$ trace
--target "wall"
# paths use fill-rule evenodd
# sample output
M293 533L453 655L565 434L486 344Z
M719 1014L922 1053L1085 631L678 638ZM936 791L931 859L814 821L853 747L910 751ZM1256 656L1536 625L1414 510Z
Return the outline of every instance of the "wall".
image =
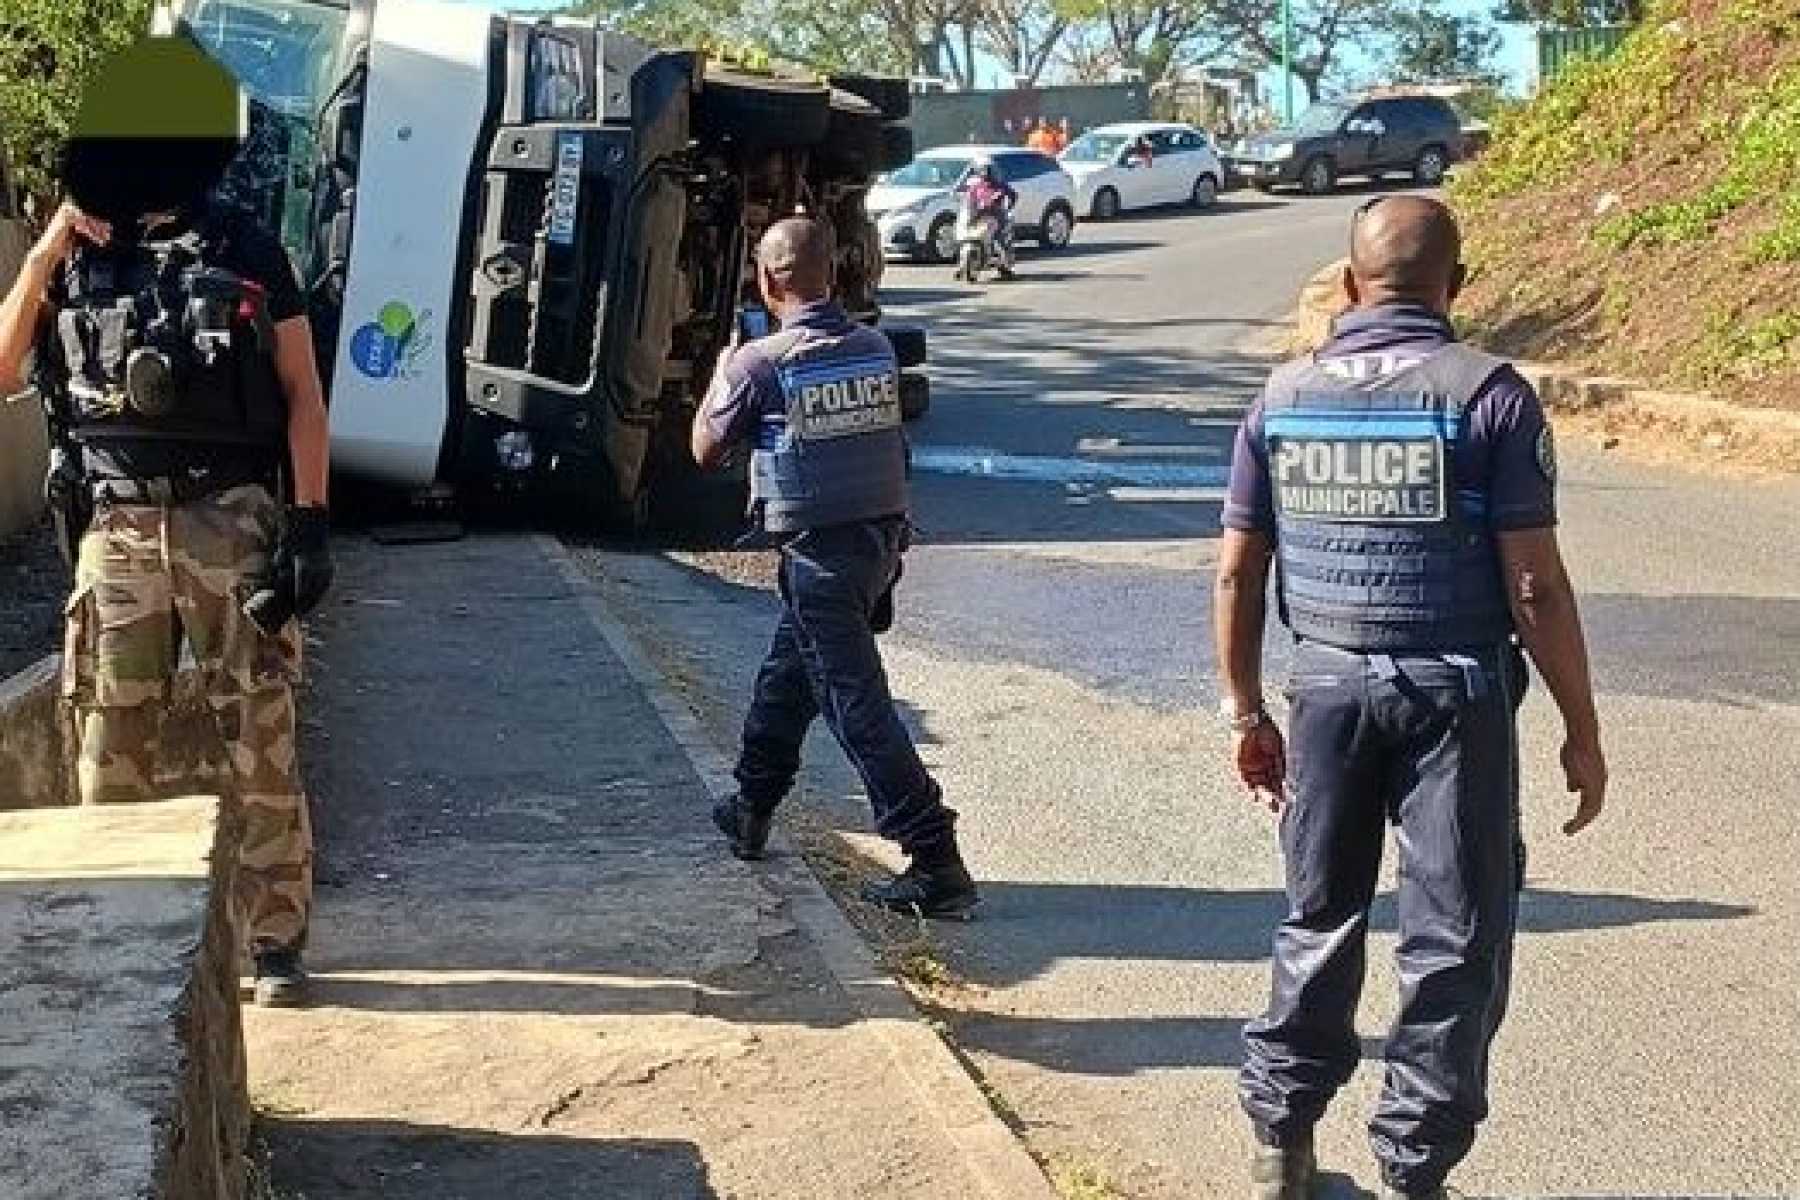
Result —
M34 392L15 397L0 397L0 538L33 524L42 511L42 485L47 463L48 440L42 409ZM31 234L24 221L7 216L0 207L0 295L9 290L31 242Z
M1059 85L1040 88L915 94L910 122L918 149L972 142L1023 142L1027 123L1044 117L1056 122L1067 116L1073 132L1108 123L1150 119L1150 89L1145 84ZM1005 122L1012 121L1013 131L1010 137L1005 130Z

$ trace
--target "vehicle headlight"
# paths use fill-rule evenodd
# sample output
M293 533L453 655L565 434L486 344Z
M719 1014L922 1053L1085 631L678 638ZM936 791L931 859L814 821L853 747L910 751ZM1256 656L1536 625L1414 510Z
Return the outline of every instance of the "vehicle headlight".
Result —
M910 218L919 216L927 207L927 201L921 199L899 206L889 212L889 217Z
M1273 161L1281 161L1293 157L1295 150L1294 143L1279 143L1270 148L1268 154L1269 159Z

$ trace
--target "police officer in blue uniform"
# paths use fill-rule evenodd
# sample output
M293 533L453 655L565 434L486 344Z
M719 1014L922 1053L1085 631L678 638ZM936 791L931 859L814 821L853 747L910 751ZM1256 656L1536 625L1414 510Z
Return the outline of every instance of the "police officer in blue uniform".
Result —
M1555 538L1555 462L1550 431L1535 393L1508 364L1456 342L1447 314L1463 280L1458 228L1445 206L1424 197L1386 197L1358 210L1345 286L1354 303L1318 354L1278 368L1239 431L1226 507L1214 615L1239 778L1280 817L1289 909L1275 936L1269 1009L1248 1025L1239 1094L1257 1137L1252 1194L1259 1200L1300 1200L1315 1179L1312 1129L1361 1056L1354 1020L1365 968L1365 938L1387 824L1397 829L1400 1013L1386 1045L1386 1079L1369 1129L1387 1197L1439 1197L1486 1115L1488 1052L1506 1005L1524 850L1518 823L1517 706L1528 676L1518 643L1531 655L1565 719L1562 765L1579 806L1563 831L1573 835L1600 814L1607 776L1577 607ZM1269 562L1274 560L1281 617L1295 635L1287 745L1264 707L1260 666Z
M976 887L960 856L954 829L956 815L942 800L893 704L874 635L891 621L892 594L908 539L907 450L902 432L897 360L884 334L854 322L830 299L833 252L830 228L810 219L790 218L771 226L757 250L758 282L768 310L781 322L780 332L736 347L724 356L694 423L691 448L702 467L717 468L735 445L751 445L751 504L762 531L780 545L779 583L784 612L755 685L735 774L741 790L714 808L714 819L739 858L762 858L773 813L795 782L805 733L815 717L823 718L866 786L879 832L900 845L911 861L899 877L865 886L863 899L891 909L935 917L966 917L977 903Z

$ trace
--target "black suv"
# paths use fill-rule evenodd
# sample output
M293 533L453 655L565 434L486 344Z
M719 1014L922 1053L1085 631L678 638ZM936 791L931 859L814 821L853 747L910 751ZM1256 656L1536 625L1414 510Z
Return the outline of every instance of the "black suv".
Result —
M1390 96L1354 101L1319 103L1308 108L1291 128L1274 130L1243 140L1226 158L1229 169L1239 178L1265 192L1278 185L1297 184L1311 194L1329 193L1342 176L1365 176L1377 179L1391 173L1403 173L1425 186L1440 184L1449 166L1464 157L1465 140L1459 115L1448 102L1433 96Z

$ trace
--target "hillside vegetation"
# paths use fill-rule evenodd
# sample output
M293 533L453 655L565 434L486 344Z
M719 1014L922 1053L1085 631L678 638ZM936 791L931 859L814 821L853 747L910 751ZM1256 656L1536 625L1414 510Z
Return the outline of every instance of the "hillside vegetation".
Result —
M1750 403L1800 409L1800 0L1663 0L1613 58L1572 67L1533 101L1497 119L1493 147L1452 189L1464 223L1473 275L1465 309L1481 340L1510 354L1572 361L1666 386L1701 389Z

